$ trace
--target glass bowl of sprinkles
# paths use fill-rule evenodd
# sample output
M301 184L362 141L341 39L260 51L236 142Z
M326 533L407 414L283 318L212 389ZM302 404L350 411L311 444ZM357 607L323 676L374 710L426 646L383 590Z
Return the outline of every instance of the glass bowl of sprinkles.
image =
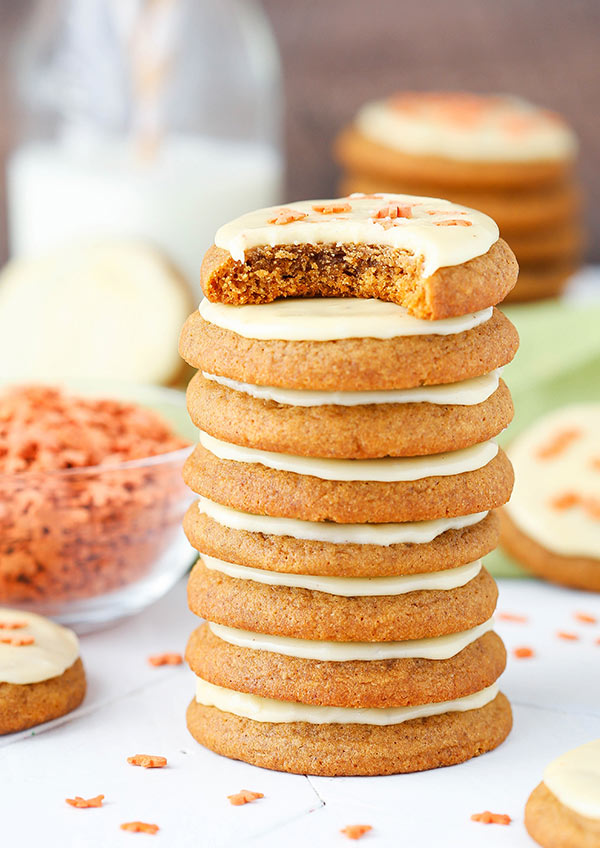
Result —
M191 500L180 474L195 434L186 422L184 393L175 390L142 385L68 383L66 388L43 386L0 386L0 606L17 607L52 617L83 634L133 614L162 597L193 563L194 554L181 529L182 518Z

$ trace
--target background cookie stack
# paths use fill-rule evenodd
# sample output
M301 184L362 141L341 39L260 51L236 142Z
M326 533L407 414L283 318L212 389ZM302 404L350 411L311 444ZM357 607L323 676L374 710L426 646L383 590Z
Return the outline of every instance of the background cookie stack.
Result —
M221 754L278 770L326 775L411 772L460 762L496 747L511 729L511 707L496 686L505 664L505 650L491 623L498 589L479 559L497 545L496 508L508 500L513 480L511 465L492 440L512 419L512 399L497 370L511 360L519 343L513 325L493 306L515 285L516 260L488 216L444 201L392 195L293 204L283 209L259 210L222 227L202 266L202 282L207 298L184 326L179 350L188 363L200 370L188 388L188 407L201 439L185 468L185 481L200 497L185 517L186 534L201 555L189 579L189 608L207 621L191 635L186 657L197 678L197 693L188 710L188 728L198 741Z
M525 300L558 295L580 262L583 243L579 191L573 171L578 141L560 116L515 97L496 95L485 96L466 93L406 93L364 105L359 111L352 126L344 130L336 141L336 157L343 167L342 191L347 192L400 191L421 195L442 196L486 212L498 222L501 233L515 253L520 267L519 282L507 299Z

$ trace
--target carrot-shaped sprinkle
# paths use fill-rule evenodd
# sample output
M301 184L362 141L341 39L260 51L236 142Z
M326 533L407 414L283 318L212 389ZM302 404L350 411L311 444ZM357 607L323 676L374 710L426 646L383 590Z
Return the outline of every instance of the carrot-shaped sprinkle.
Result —
M73 798L66 798L65 801L70 805L77 808L97 808L103 806L104 795L100 794L92 798L86 799L80 796L76 796Z
M505 814L497 814L486 810L484 812L471 815L471 821L480 822L486 824L493 824L508 825L512 822L511 817Z
M600 498L590 497L586 497L582 499L582 506L585 512L591 517L595 519L600 519Z
M132 765L147 768L164 768L167 764L167 760L164 756L138 754L127 758L127 762Z
M455 226L468 227L472 226L472 222L467 220L462 219L450 219L445 221L435 222L434 223L435 226Z
M139 821L134 821L121 824L119 829L126 831L138 833L156 834L159 830L159 826L155 824L152 824Z
M311 206L314 211L325 215L349 212L352 210L352 205L346 202L340 202L342 203L319 204Z
M578 641L580 637L576 634L570 632L562 631L557 631L557 637L563 640L570 641Z
M513 656L518 659L523 659L530 658L534 657L535 653L531 647L525 646L514 648L513 652Z
M25 628L27 626L27 622L17 621L10 622L6 622L0 621L0 629L13 630Z
M600 471L600 456L596 457L593 457L590 461L590 465L593 470Z
M26 636L20 637L13 636L11 637L0 637L0 643L4 644L8 644L12 646L24 646L31 645L35 643L34 637L30 636Z
M566 492L552 498L549 503L555 509L561 511L573 508L579 504L581 500L580 496L574 492Z
M282 225L289 224L303 219L307 217L307 213L287 208L282 208L277 211L275 215L268 219L268 224Z
M341 833L345 835L348 839L357 840L363 837L367 833L372 830L372 826L368 825L360 824L354 825L349 825L341 829Z
M412 207L408 205L390 204L382 207L373 214L373 219L383 219L412 218Z
M496 617L500 620L515 622L520 623L526 623L528 620L527 616L523 615L506 612L499 612Z
M166 653L148 656L149 664L156 667L167 665L179 665L183 663L183 658L181 654L177 653Z
M536 456L540 459L551 459L561 454L570 444L581 436L581 432L574 428L559 431L549 442L538 449Z
M240 792L229 796L227 796L231 804L235 806L240 806L264 798L264 794L246 790L240 790Z
M581 612L574 613L574 618L581 623L596 624L598 620L596 616L587 613Z

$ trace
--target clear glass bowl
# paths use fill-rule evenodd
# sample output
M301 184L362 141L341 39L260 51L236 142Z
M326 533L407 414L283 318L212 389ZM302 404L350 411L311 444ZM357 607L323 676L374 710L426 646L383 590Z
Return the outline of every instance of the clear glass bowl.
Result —
M194 560L194 552L185 537L180 523L193 497L182 481L182 467L191 447L172 452L104 467L99 466L54 471L0 474L0 605L16 607L48 615L83 634L137 612L160 598L185 572ZM191 439L193 435L186 421L184 393L155 387L113 385L76 387L69 383L68 389L77 393L130 401L153 409L171 421L176 431Z

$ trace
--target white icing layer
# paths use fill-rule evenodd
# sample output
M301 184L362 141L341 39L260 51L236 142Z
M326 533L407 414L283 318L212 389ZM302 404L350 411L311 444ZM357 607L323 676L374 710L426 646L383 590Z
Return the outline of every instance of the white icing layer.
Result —
M5 683L22 685L40 682L63 674L79 657L79 645L77 637L74 632L44 617L27 612L0 607L0 683ZM9 639L17 640L33 638L33 644L19 645L8 644L2 640ZM13 628L9 625L22 624L26 626Z
M419 387L404 390L335 392L286 389L273 386L260 386L202 372L205 378L222 385L255 398L297 407L311 407L327 405L350 406L377 404L422 403L466 405L476 405L488 399L498 389L501 369L496 369L488 374L451 384Z
M503 95L483 96L451 93L434 95L411 93L366 104L358 113L355 124L362 135L379 144L408 154L422 156L438 156L449 159L478 162L494 161L523 162L538 160L559 160L572 157L578 148L575 135L558 116L516 97Z
M413 640L377 643L359 642L336 642L309 640L267 635L237 629L209 622L209 627L217 637L231 644L241 647L281 654L286 656L332 662L371 661L394 659L419 658L433 660L444 660L454 656L493 628L493 618L482 624L465 631L444 636Z
M515 486L507 508L511 518L522 531L549 550L561 555L600 558L600 404L563 407L540 419L513 442L508 452L515 469ZM575 494L580 500L569 507L559 508L554 504L564 496ZM554 443L559 444L564 437L564 444L556 451L552 450ZM550 455L544 457L545 448L550 448Z
M263 304L236 306L203 300L198 309L204 320L243 337L260 340L327 341L354 338L367 338L386 339L420 335L453 335L467 331L488 321L492 315L492 307L457 317L432 321L414 317L403 307L393 303L375 299L341 298L286 298Z
M472 526L483 520L489 514L485 512L451 518L443 518L425 521L381 524L338 524L331 522L315 522L277 517L257 515L238 511L200 496L198 503L198 510L223 526L236 530L339 544L370 544L384 546L396 544L427 544L446 531Z
M544 782L548 788L558 799L562 804L585 817L600 820L600 740L594 740L562 755L555 760L545 769L543 777Z
M243 463L260 464L269 468L335 481L366 481L391 482L412 481L429 477L454 475L472 471L487 465L498 454L498 445L491 440L455 451L421 457L356 460L330 459L304 457L249 448L218 440L203 431L199 431L199 443L208 451L220 459Z
M408 707L380 708L349 708L305 705L300 703L280 701L240 692L217 686L197 677L196 686L196 701L202 705L215 707L219 710L260 722L279 723L305 722L313 724L362 724L384 726L397 724L414 719L451 712L462 712L483 707L494 699L498 693L497 683L469 696L449 701Z
M465 585L478 575L482 567L481 560L461 566L438 572L422 573L391 577L353 578L305 575L277 572L227 562L201 553L200 558L208 569L218 571L236 579L247 580L273 586L281 586L306 589L344 597L365 597L398 595L421 590L449 590Z
M356 243L387 246L407 251L423 258L422 277L427 278L440 268L461 264L486 253L499 237L498 227L493 220L481 212L441 199L400 194L379 194L376 198L363 195L327 200L299 201L284 207L271 207L250 212L222 226L216 233L215 246L228 251L236 261L243 262L247 250L260 246L311 244L341 244ZM289 223L271 223L283 209L306 216ZM402 207L401 217L374 217L382 210L386 210L391 204ZM323 214L314 208L324 205L340 205L344 211L332 214ZM467 225L445 225L458 218Z

